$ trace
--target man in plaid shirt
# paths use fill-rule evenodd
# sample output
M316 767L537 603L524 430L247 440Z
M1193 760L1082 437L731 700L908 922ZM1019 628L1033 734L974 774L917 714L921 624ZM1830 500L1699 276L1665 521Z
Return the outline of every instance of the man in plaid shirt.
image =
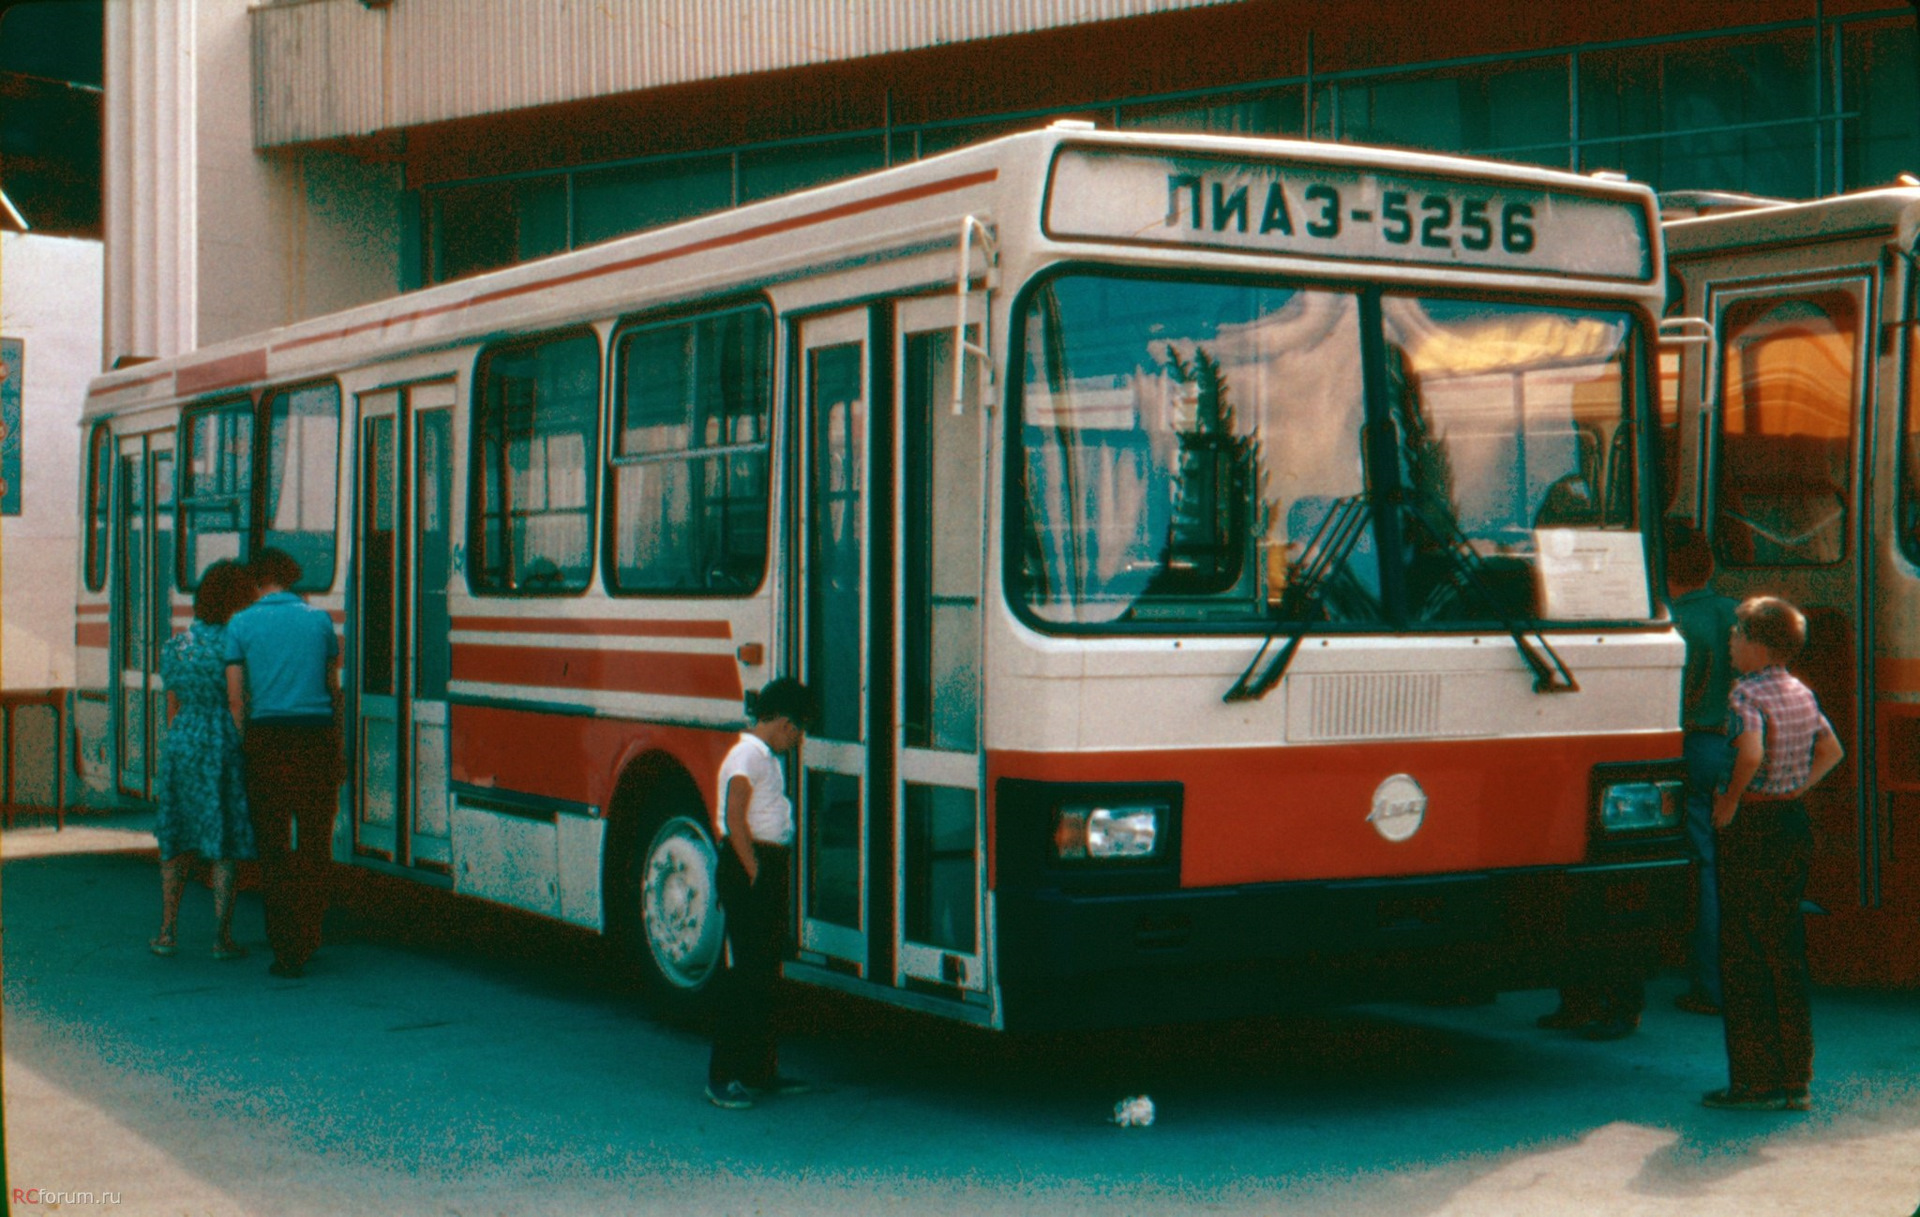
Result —
M1708 1107L1742 1110L1808 1110L1813 1046L1804 927L1800 906L1813 848L1804 795L1842 760L1843 750L1811 691L1785 669L1806 643L1806 619L1791 603L1763 595L1740 604L1729 646L1732 663L1743 675L1729 695L1735 758L1727 789L1715 799L1714 822L1718 832L1723 998L1730 1085L1702 1097Z

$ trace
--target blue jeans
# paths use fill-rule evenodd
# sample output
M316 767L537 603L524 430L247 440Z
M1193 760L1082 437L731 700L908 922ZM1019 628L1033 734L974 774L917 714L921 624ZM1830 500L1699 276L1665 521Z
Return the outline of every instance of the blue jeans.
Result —
M1717 848L1712 818L1714 796L1724 784L1732 765L1733 752L1729 739L1716 732L1688 731L1683 739L1683 757L1686 765L1685 824L1698 864L1698 899L1695 928L1690 943L1690 971L1693 987L1719 1004L1722 998Z

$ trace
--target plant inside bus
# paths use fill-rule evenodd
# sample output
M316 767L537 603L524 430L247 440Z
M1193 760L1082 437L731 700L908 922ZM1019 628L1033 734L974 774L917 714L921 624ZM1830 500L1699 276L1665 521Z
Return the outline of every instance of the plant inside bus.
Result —
M1584 533L1638 533L1632 320L1622 311L1225 282L1165 281L1073 270L1047 279L1025 296L1012 577L1016 602L1043 626L1266 629L1281 621L1457 628L1522 621L1646 620L1650 596L1597 606L1563 556ZM1363 374L1367 330L1380 338L1375 373Z

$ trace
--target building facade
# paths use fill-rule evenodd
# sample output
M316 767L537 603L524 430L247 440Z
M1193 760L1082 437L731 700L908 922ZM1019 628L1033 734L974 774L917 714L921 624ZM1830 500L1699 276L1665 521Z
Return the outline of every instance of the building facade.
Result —
M931 0L854 4L838 0L528 0L108 0L107 347L109 359L168 354L334 309L815 185L1067 116L1119 127L1268 134L1465 152L1585 171L1617 170L1666 190L1713 189L1805 198L1881 184L1920 167L1920 44L1913 6L1888 0L1630 0L1604 5L1478 0L1446 13L1402 0Z

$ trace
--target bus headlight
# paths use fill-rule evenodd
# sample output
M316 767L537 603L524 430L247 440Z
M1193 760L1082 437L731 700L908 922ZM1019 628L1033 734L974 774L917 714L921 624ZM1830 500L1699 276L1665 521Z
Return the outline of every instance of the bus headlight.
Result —
M1683 783L1676 781L1617 782L1602 789L1600 817L1602 828L1609 833L1672 830L1679 826L1684 813Z
M1157 855L1164 837L1162 830L1169 810L1165 805L1149 803L1127 803L1108 806L1067 805L1056 810L1053 831L1054 856L1063 861L1151 859Z

